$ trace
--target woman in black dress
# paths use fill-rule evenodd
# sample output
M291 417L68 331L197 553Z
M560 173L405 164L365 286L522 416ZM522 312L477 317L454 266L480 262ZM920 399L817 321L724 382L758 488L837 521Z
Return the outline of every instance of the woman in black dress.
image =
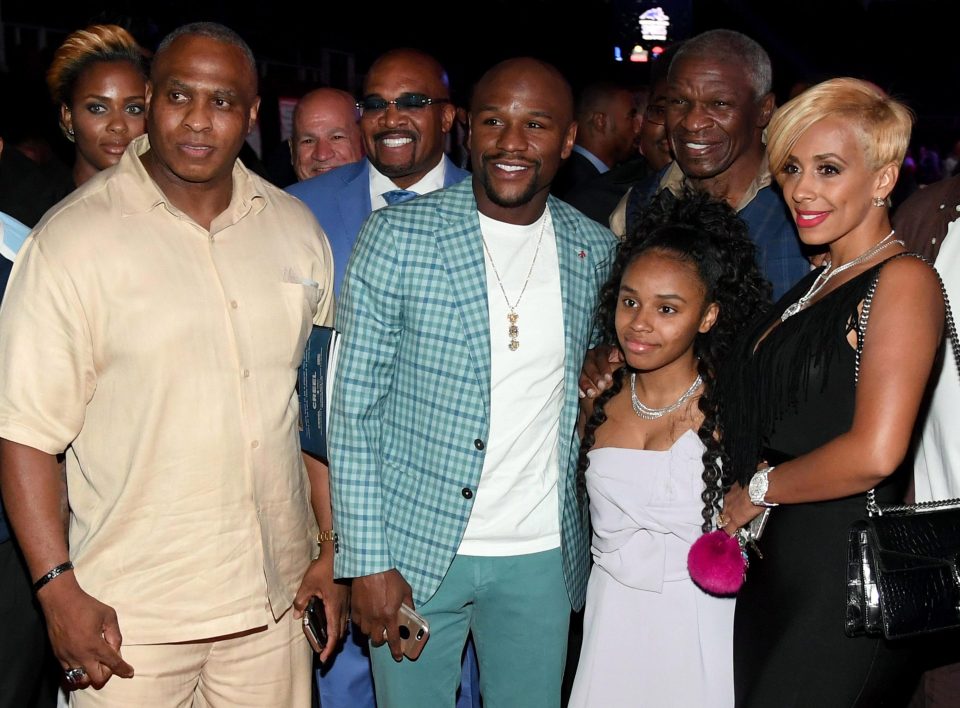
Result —
M847 638L844 628L848 526L865 515L865 492L875 487L879 503L900 501L907 480L902 465L941 335L944 308L936 275L927 264L913 257L889 259L905 250L890 226L887 204L911 133L910 111L871 84L853 79L835 79L815 86L783 106L770 123L768 149L771 169L806 244L829 248L826 264L795 285L748 334L738 355L732 356L722 399L723 440L734 485L726 496L722 524L730 533L775 504L760 544L762 559L754 555L737 603L734 638L736 700L739 707L904 706L918 676L910 645L865 637ZM857 321L864 298L877 272L881 272L870 312L857 381L856 374Z

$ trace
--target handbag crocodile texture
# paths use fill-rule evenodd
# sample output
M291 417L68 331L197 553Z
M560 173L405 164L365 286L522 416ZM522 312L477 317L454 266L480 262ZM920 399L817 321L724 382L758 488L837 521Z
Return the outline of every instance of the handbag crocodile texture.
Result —
M881 512L851 525L848 564L846 632L849 636L881 634L890 639L960 627L960 575L957 570L960 557L960 499L900 507L884 507Z
M867 493L867 517L852 524L849 534L845 628L847 636L882 635L888 639L900 638L960 627L960 499L881 507L876 502L873 489ZM879 269L866 295L858 323L855 380L858 379L861 354L872 299L879 276ZM947 296L941 281L946 315L946 330L960 374L960 348L955 325Z

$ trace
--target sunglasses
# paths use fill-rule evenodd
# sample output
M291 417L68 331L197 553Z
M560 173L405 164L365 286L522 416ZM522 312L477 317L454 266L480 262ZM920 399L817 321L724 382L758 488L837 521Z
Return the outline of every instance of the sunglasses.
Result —
M385 111L390 105L394 105L398 111L416 111L431 105L436 105L448 103L450 99L442 98L431 98L421 93L403 93L393 100L388 100L376 95L366 96L356 103L356 107L363 113L369 112L374 113Z

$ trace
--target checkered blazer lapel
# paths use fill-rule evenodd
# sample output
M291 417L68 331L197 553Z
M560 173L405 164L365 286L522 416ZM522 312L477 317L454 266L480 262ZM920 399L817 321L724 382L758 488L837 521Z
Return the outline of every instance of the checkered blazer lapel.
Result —
M354 577L397 567L412 586L418 603L433 595L455 554L471 511L461 490L478 486L484 454L473 440L486 438L489 431L490 342L486 270L477 209L469 179L460 184L372 215L358 238L336 319L345 336L334 396L330 433L335 454L331 455L331 486L341 550L335 561L337 576ZM551 198L549 202L556 235L564 325L564 396L561 419L559 495L564 574L573 607L582 606L589 569L589 539L586 507L577 502L574 475L577 447L574 423L578 406L576 380L590 336L597 293L608 272L613 236L565 204ZM389 338L397 327L409 329L386 354L365 331Z
M485 406L489 411L490 367L490 329L485 263L476 203L470 189L460 188L446 191L438 212L446 223L446 227L438 231L436 238L451 282L465 337L473 343L470 347L472 361L483 392ZM558 254L563 315L565 352L579 351L573 335L583 324L583 318L592 316L583 304L594 287L592 261L581 256L582 246L578 241L579 225L569 211L555 206L551 210ZM569 360L565 368L565 391L576 390L580 364ZM548 205L556 201L551 196Z
M557 200L550 196L548 202L555 232L559 266L564 328L565 350L568 360L565 369L565 391L576 389L580 370L580 362L571 362L568 354L580 350L573 338L573 334L582 326L584 317L590 317L592 313L584 304L590 301L594 287L592 261L580 255L585 252L579 237L579 225L568 210L556 207Z
M482 392L485 409L489 411L490 403L490 343L487 286L483 246L476 204L468 179L464 184L445 191L438 213L445 222L445 227L437 231L436 238L456 302L466 340L470 342L469 351Z

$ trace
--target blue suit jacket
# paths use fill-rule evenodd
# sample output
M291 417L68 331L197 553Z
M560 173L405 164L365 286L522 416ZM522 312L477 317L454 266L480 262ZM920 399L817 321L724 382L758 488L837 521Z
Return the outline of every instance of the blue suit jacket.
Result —
M286 191L303 201L311 210L329 239L333 254L335 273L334 285L335 293L339 294L341 285L354 244L364 222L372 210L369 189L369 161L365 158L357 162L342 166L329 172L288 187ZM444 188L458 183L470 175L445 157Z
M358 577L397 567L411 586L418 605L433 596L455 556L471 512L473 493L479 486L490 422L490 347L487 281L481 233L471 179L460 184L372 214L360 233L346 276L336 324L342 335L330 421L330 470L335 522L340 541L334 567L339 577ZM611 233L565 203L548 198L556 236L563 312L564 370L564 398L559 427L560 474L558 484L564 574L572 607L582 607L589 568L588 511L575 492L575 473L579 444L575 423L579 407L578 380L584 353L591 342L599 289L607 279L616 242Z

